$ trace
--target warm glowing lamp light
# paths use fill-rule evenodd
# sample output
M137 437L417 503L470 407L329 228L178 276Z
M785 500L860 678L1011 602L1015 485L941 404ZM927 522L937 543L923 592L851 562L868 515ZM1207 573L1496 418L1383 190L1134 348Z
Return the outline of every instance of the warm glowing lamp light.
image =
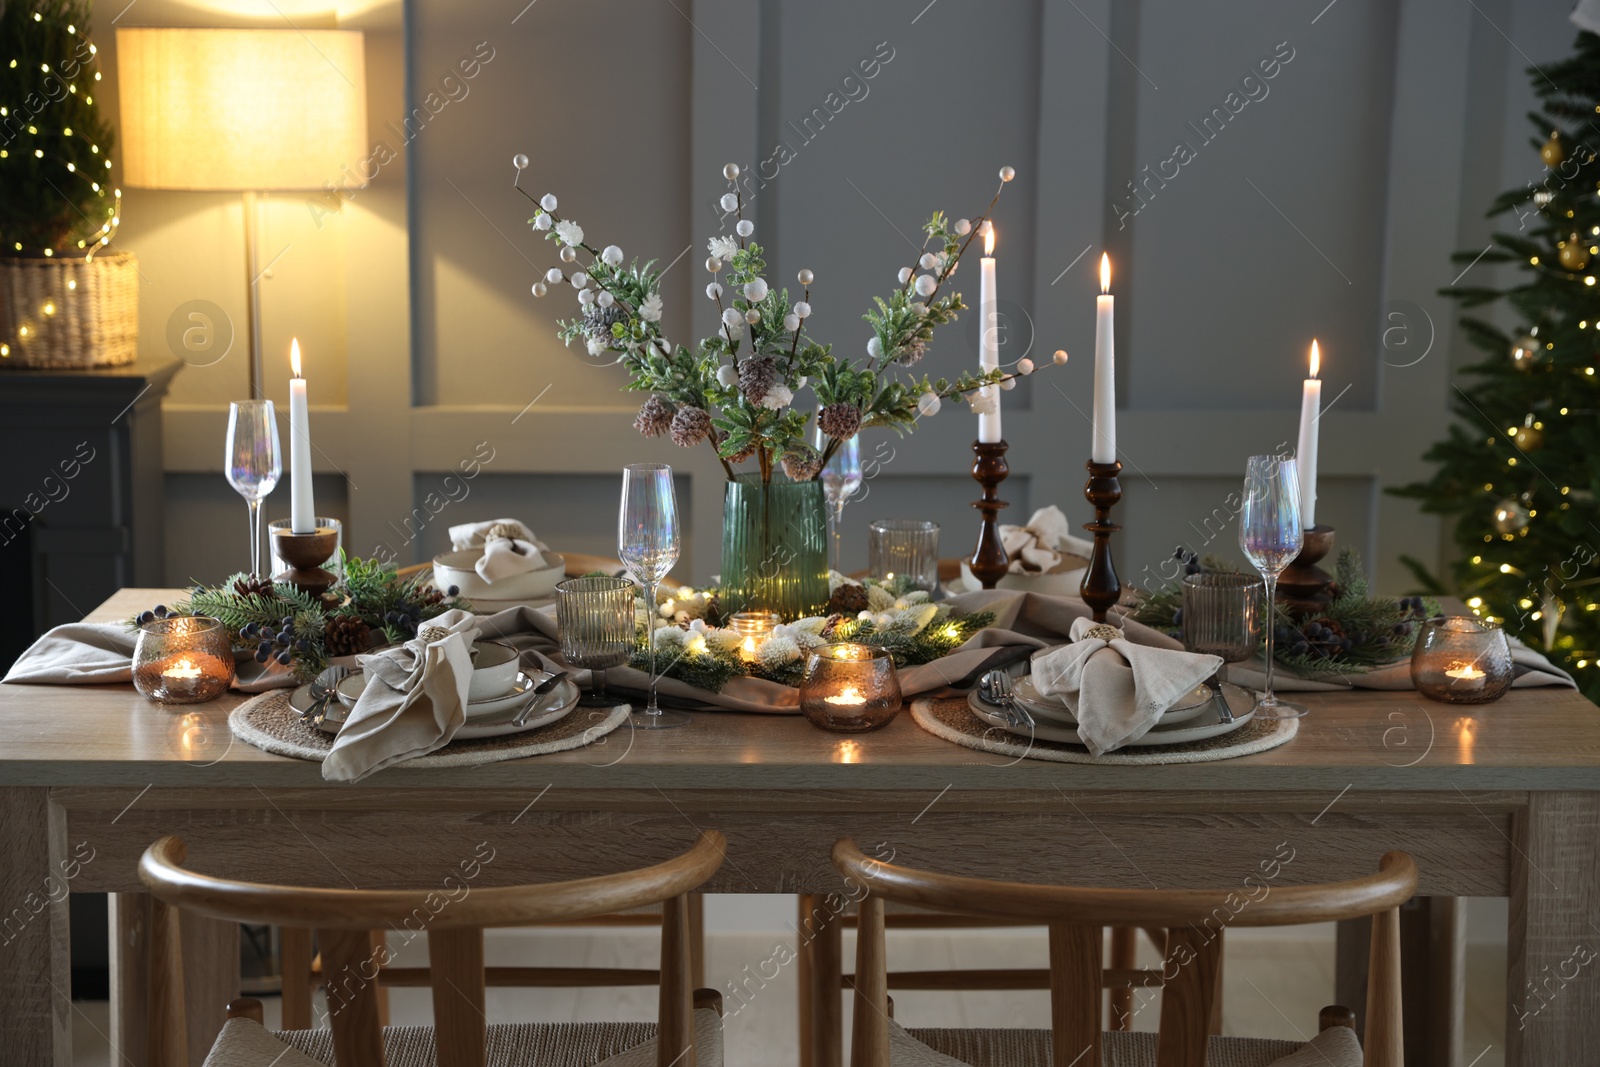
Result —
M327 186L350 187L357 164L368 155L363 34L336 30L136 28L117 30L123 168L126 184L143 188L242 192L244 198L253 395L261 396L260 302L255 193L266 190L322 190Z

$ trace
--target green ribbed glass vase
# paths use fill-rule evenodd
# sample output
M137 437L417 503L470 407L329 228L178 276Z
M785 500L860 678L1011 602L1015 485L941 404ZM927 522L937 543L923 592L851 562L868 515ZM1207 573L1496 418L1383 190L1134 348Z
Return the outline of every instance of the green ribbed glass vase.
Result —
M724 613L764 609L778 612L787 620L820 614L829 599L825 497L820 481L762 483L758 475L742 475L727 484L725 498L720 601Z

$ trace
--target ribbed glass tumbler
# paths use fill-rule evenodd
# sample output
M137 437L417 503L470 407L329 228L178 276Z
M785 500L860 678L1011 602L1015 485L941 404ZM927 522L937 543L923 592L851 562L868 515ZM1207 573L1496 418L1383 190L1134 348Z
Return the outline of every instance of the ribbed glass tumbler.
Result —
M635 585L627 579L607 576L590 576L565 580L557 585L557 621L562 658L570 665L591 670L592 688L580 701L586 706L611 706L619 702L606 696L605 669L626 664L636 642Z

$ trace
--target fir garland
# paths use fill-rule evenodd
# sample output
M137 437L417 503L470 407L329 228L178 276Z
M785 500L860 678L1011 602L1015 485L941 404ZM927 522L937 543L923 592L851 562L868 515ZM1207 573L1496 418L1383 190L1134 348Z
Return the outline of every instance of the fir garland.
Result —
M1372 597L1358 551L1347 547L1338 556L1333 600L1322 613L1298 621L1280 603L1274 606L1274 662L1304 678L1327 678L1360 673L1410 657L1419 623L1442 612L1438 603L1425 597ZM1182 586L1180 581L1145 594L1130 615L1134 620L1182 640ZM1180 548L1175 556L1186 561L1186 573L1235 572L1239 569L1218 557L1200 559Z
M993 612L955 614L903 579L885 582L869 579L860 584L870 606L854 616L841 613L804 618L778 626L754 651L754 659L746 662L738 633L708 624L703 612L716 602L716 590L677 590L656 611L676 622L659 622L651 635L656 645L657 673L715 693L735 677L755 677L793 687L800 685L809 651L822 645L847 641L886 649L899 668L926 663L949 654L980 630L994 624ZM640 670L649 669L649 646L642 627L629 664Z
M392 645L415 636L420 623L453 609L470 608L453 590L443 593L428 587L426 574L400 581L392 564L341 554L344 578L323 598L313 597L286 583L273 583L268 587L245 572L233 575L216 587L195 586L186 598L170 608L160 605L128 621L133 628L152 619L176 616L206 616L217 618L228 630L235 650L251 650L262 664L274 659L302 682L311 681L329 661L325 638L329 621L337 617L359 618Z

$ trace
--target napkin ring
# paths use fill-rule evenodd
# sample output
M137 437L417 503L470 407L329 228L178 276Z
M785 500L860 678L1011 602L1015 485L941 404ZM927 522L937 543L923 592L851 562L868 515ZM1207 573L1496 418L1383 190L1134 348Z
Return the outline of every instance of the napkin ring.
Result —
M491 526L485 534L485 543L498 540L514 540L518 531L512 525L504 523L498 523Z
M1089 640L1096 639L1109 642L1124 637L1122 631L1117 627L1107 624L1096 624L1085 630L1080 640Z
M443 626L428 625L421 628L416 636L425 644L431 644L449 637L454 632Z

